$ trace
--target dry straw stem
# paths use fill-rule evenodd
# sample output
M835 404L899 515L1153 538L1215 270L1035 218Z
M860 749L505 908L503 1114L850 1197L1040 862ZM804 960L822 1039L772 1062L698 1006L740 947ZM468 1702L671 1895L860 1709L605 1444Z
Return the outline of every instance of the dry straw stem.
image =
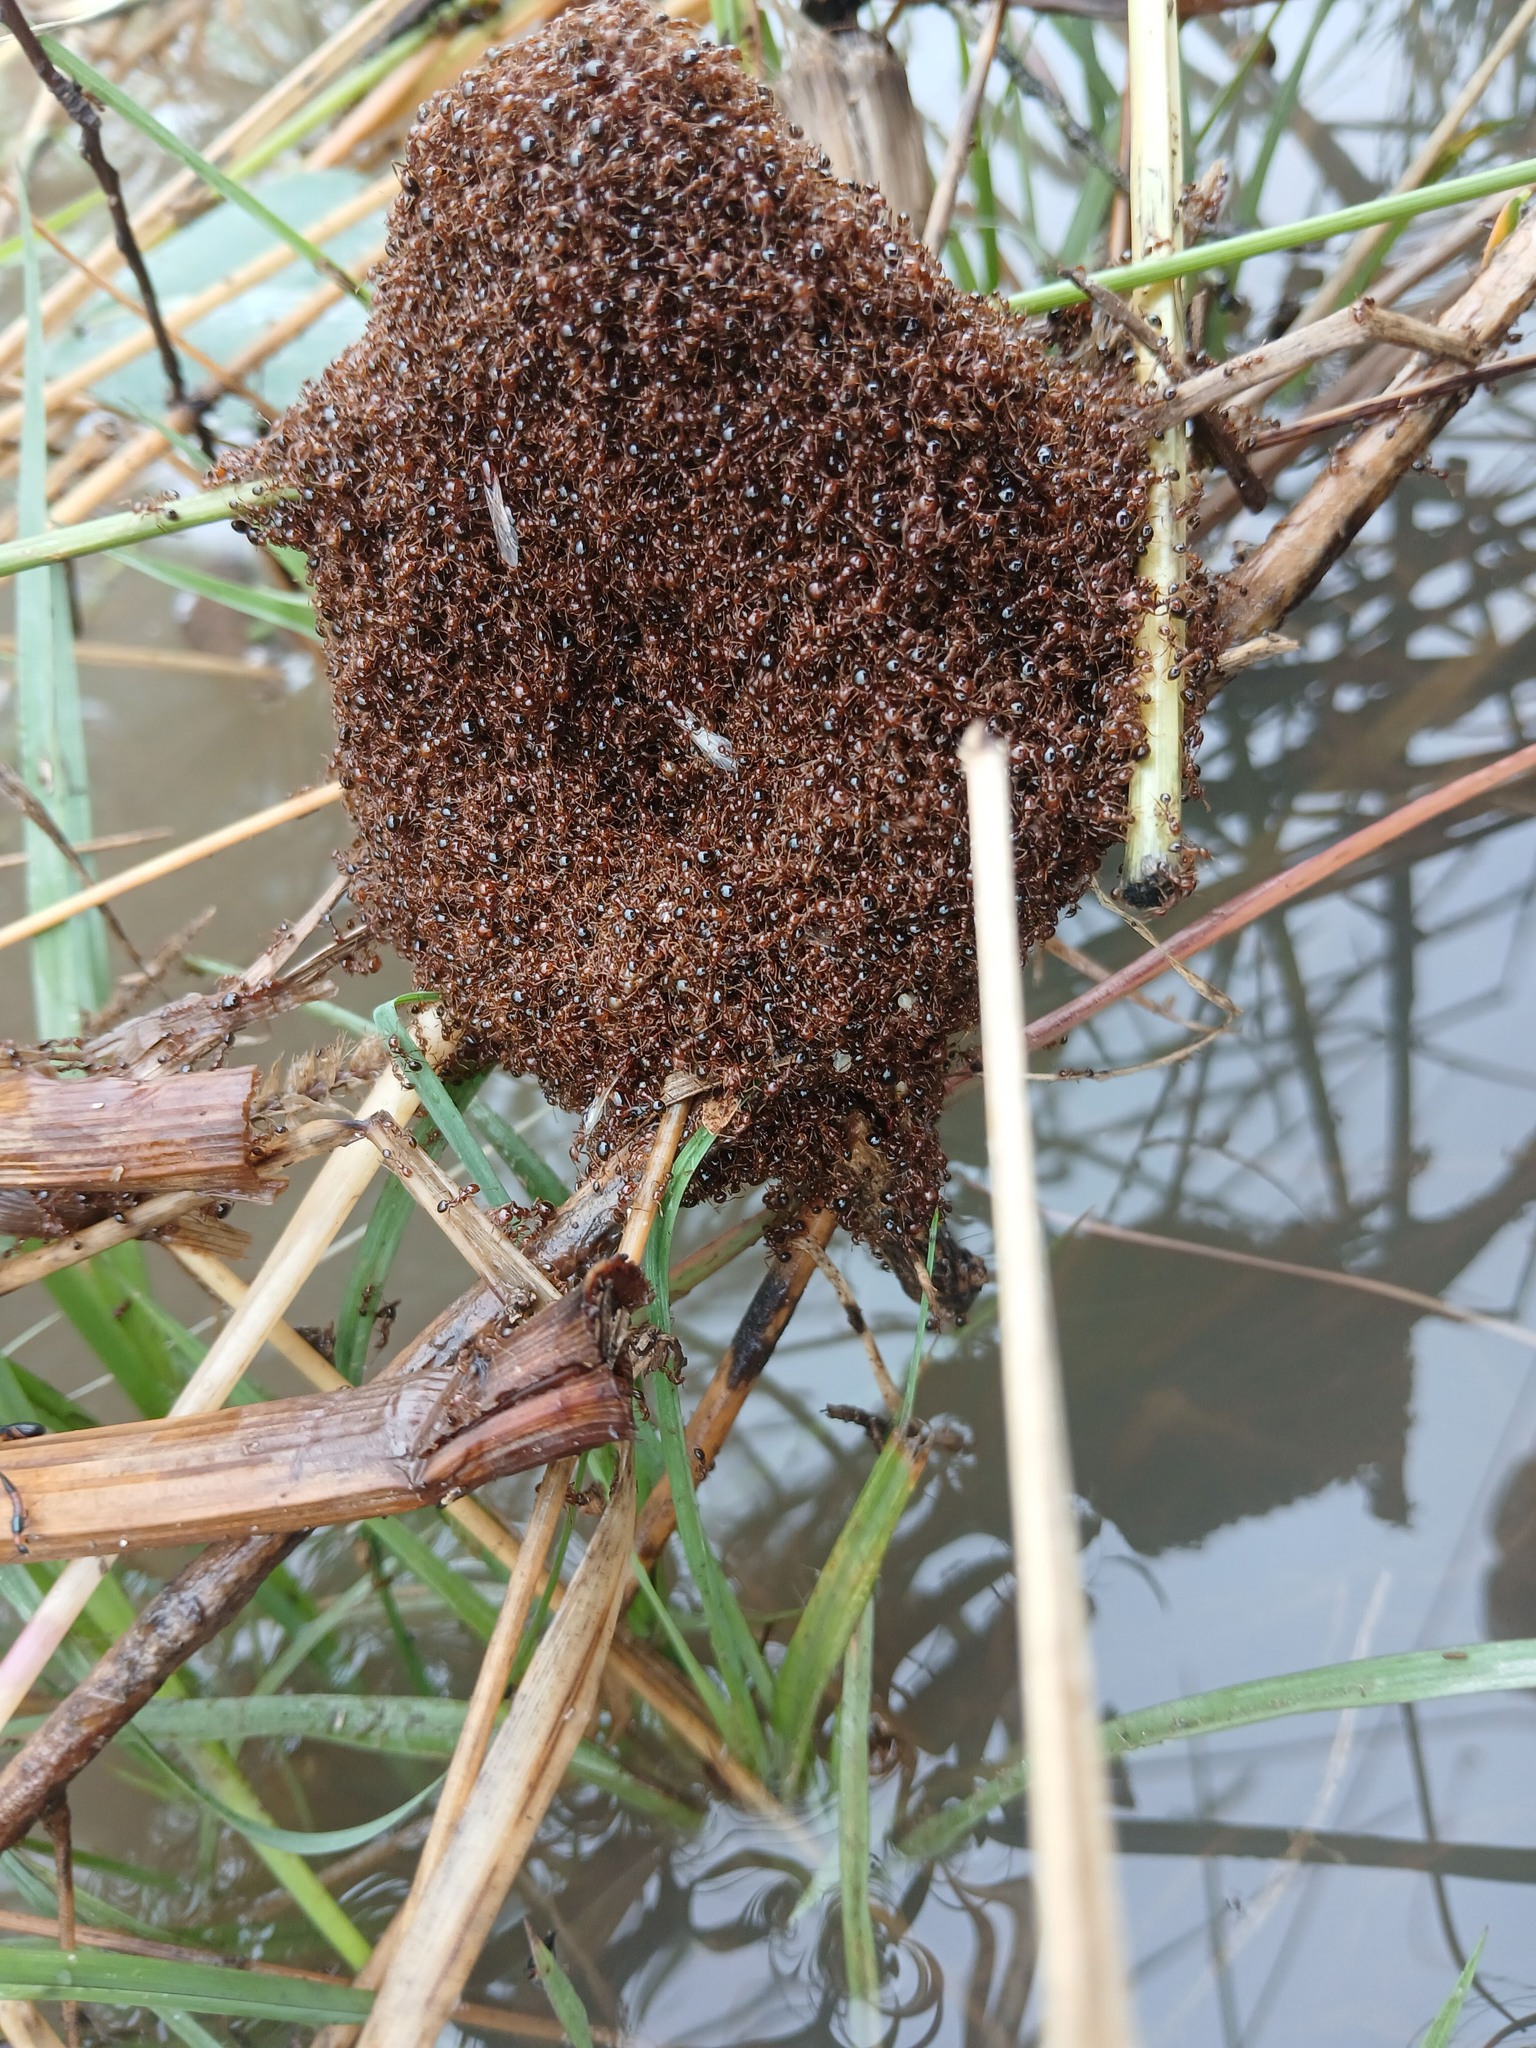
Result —
M377 1150L387 1170L447 1236L473 1270L512 1304L528 1294L545 1304L560 1300L560 1290L496 1225L467 1189L460 1189L449 1176L390 1116L380 1111L365 1121L364 1134Z
M171 316L178 330L189 327L273 277L298 258L290 246L281 243L242 264L201 291L175 303ZM154 342L142 326L117 339L93 357L54 378L45 386L44 400L49 412L85 394L104 377L147 354ZM398 187L393 170L376 179L320 219L307 232L316 243L326 242L389 203ZM0 410L0 440L14 440L21 430L22 408L20 401Z
M512 1571L492 1635L488 1643L408 1897L354 1981L361 1988L377 1988L411 1931L417 1910L470 1801L494 1733L495 1720L504 1697L532 1605L540 1588L544 1560L556 1534L576 1462L567 1458L549 1466L539 1487L516 1567ZM312 2048L349 2048L359 2032L355 2027L335 2026L321 2030Z
M1056 1044L1084 1022L1212 945L1428 823L1536 772L1536 742L1453 779L1257 884L1199 918L1106 979L1043 1016L1028 1027L1027 1042L1032 1050Z
M1032 1788L1029 1821L1042 1958L1044 2048L1127 2048L1133 2037L1108 1814L1108 1794L1070 1494L1071 1474L1049 1278L1038 1214L1026 1071L1023 975L1018 932L1009 769L1005 750L978 726L961 742L969 799L976 940L1010 1498L1016 1559L1021 1689Z
M962 177L971 154L973 134L982 108L987 81L1005 23L1008 0L995 0L971 63L971 70L928 213L923 233L924 244L935 257L940 256L947 238Z
M355 1144L329 1158L304 1197L253 1284L174 1404L172 1415L206 1413L222 1405L362 1195L379 1162L373 1148ZM9 1721L74 1623L109 1565L100 1559L81 1558L67 1565L0 1662L0 1728ZM384 1110L405 1124L416 1111L416 1095L390 1072L377 1082L362 1108L365 1116ZM428 1014L418 1019L418 1040L430 1050L442 1040L426 1035L433 1021Z
M1344 310L1211 368L1182 379L1152 414L1158 427L1183 421L1256 386L1284 381L1301 369L1341 351L1369 344L1386 344L1472 364L1479 359L1476 345L1454 331L1385 308L1365 297Z
M203 152L210 162L239 176L239 161L352 63L400 14L399 0L370 0L329 38L224 130ZM132 217L133 232L141 248L149 249L188 219L214 205L214 196L194 173L183 169L172 176ZM42 311L45 332L54 332L87 302L94 287L71 273L44 296ZM25 346L26 318L19 314L0 334L0 374L18 366ZM110 237L88 253L91 268L111 275L123 259ZM317 229L310 238L321 239Z
M37 936L76 915L181 870L201 860L326 807L341 797L340 785L329 781L129 868L1 927L0 950Z
M1184 538L1188 481L1187 435L1176 423L1152 440L1147 455L1152 474L1146 514L1152 533L1139 570L1155 594L1136 641L1146 690L1144 717L1147 753L1135 765L1128 792L1129 817L1122 883L1127 902L1140 909L1159 909L1183 890L1185 865L1181 842L1183 758L1183 700L1180 673L1185 640L1181 606L1175 614L1176 591L1185 580ZM1131 136L1130 188L1133 262L1167 253L1180 245L1178 206L1182 160L1181 101L1176 0L1129 0L1127 93ZM1184 339L1180 286L1175 281L1138 291L1132 303L1160 332L1167 348L1182 356ZM1167 386L1168 373L1156 354L1138 347L1135 372L1140 383Z
M1379 424L1334 453L1321 476L1246 562L1222 579L1222 626L1227 642L1244 640L1277 625L1315 586L1368 519L1386 499L1399 477L1427 452L1436 436L1465 400L1460 391L1406 415ZM1530 212L1437 324L1470 342L1480 357L1495 348L1536 296L1536 213ZM1411 366L1399 382L1413 381Z
M517 1692L475 1784L474 1794L416 1908L409 1943L403 1945L385 1976L361 2039L363 2048L417 2048L436 2039L471 1971L597 1703L600 1680L628 1569L635 1510L634 1466L627 1446L621 1453L610 1498L575 1576Z
M0 2001L0 2031L11 2048L65 2048L64 2042L34 2005L23 2001Z

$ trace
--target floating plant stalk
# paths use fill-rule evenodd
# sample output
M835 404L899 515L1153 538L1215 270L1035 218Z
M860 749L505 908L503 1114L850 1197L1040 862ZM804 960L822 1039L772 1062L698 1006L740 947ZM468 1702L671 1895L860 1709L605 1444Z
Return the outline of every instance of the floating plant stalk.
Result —
M1145 693L1144 723L1146 750L1131 776L1122 888L1127 903L1142 910L1164 908L1186 887L1187 862L1182 843L1184 602L1184 548L1188 487L1187 433L1177 422L1151 441L1147 452L1151 473L1143 535L1149 536L1139 566L1152 595L1137 638ZM1181 101L1176 0L1128 0L1128 95L1131 143L1131 213L1133 262L1171 252L1179 245L1178 195L1182 156ZM1177 356L1184 346L1181 292L1176 279L1138 291L1133 302ZM1139 382L1164 391L1172 386L1166 359L1138 346L1135 371Z

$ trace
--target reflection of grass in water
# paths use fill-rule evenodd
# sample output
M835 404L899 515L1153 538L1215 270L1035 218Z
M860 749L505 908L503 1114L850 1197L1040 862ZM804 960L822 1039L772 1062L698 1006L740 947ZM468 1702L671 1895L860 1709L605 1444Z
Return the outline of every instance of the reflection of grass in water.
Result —
M1007 1563L995 1554L968 1563L940 1596L913 1595L908 1584L921 1563L962 1532L974 1535L983 1524L941 1457L923 1487L920 1514L901 1516L919 1481L903 1447L887 1446L860 1487L864 1457L844 1455L829 1481L824 1461L807 1482L791 1466L776 1471L771 1514L748 1515L733 1550L732 1571L692 1506L680 1400L670 1386L661 1399L655 1458L668 1469L686 1508L682 1541L692 1593L664 1563L647 1581L648 1628L638 1608L636 1633L652 1660L670 1665L668 1684L677 1685L692 1667L697 1676L695 1707L720 1705L721 1733L740 1764L777 1790L801 1782L840 1802L836 1849L843 1870L842 1925L851 1983L869 1996L876 1967L869 1902L856 1881L869 1842L877 1860L885 1856L878 1830L870 1837L869 1753L862 1736L873 1668L875 1711L881 1713L879 1678L893 1667L892 1653L915 1651L943 1617L985 1671L993 1627L961 1618L979 1596L995 1593ZM253 1791L237 1776L242 1745L277 1740L277 1722L262 1724L262 1707L290 1714L282 1735L321 1744L357 1704L375 1715L355 1744L376 1766L370 1810L394 1809L401 1797L389 1758L429 1753L408 1748L391 1716L417 1707L414 1701L372 1697L374 1676L409 1666L435 1686L462 1690L464 1647L485 1634L494 1611L495 1573L450 1525L434 1518L407 1526L378 1525L390 1562L384 1571L352 1556L341 1539L317 1539L303 1559L273 1575L259 1597L258 1618L177 1680L122 1747L125 1763L169 1810L195 1817L199 1785L225 1808L241 1807L261 1825ZM1446 690L1463 716L1508 698L1510 666L1495 637L1465 654L1407 714L1400 698L1370 698L1353 713L1328 704L1314 713L1312 735L1289 757L1264 756L1259 729L1265 714L1295 704L1289 671L1258 676L1223 713L1222 753L1215 775L1223 832L1259 866L1273 857L1298 778L1306 785L1331 772L1329 787L1376 788L1393 801L1408 778L1408 749L1421 724L1446 723ZM55 1953L18 1946L0 1951L0 1978L14 1996L78 1995L172 2012L256 2016L314 2025L356 2018L365 2002L342 1985L308 1983L259 1971L205 1973L185 1960L86 1950L77 1965L64 1965ZM1370 1697L1415 1699L1532 1682L1525 1647L1473 1645L1462 1655L1377 1660L1372 1671L1334 1669L1217 1693L1122 1719L1114 1728L1160 1729L1157 1739L1178 1739L1299 1711L1332 1711L1374 1686ZM203 1352L200 1340L155 1299L146 1254L130 1245L55 1278L51 1294L115 1386L140 1414L161 1414ZM45 761L54 779L45 788L54 814L72 840L91 836L84 740L74 682L67 594L62 568L42 566L16 584L21 762L41 794ZM572 1876L585 1831L603 1828L620 1806L659 1829L685 1830L702 1789L690 1754L676 1739L677 1720L649 1709L622 1726L619 1717L576 1757L570 1795L550 1818L546 1845L552 1871ZM1188 1083L1181 1072L1168 1076L1151 1111L1138 1100L1104 1113L1093 1140L1124 1165L1132 1188L1152 1189L1154 1152L1141 1143L1186 1085L1191 1129L1203 1112L1228 1122L1240 1112L1245 1073L1226 1056L1193 1061ZM335 75L324 76L245 153L241 177L336 120L431 43L433 24L424 22L382 49L356 50ZM342 1290L336 1363L350 1378L362 1372L374 1319L388 1297L411 1206L393 1183L380 1193ZM98 920L81 919L33 945L39 1032L68 1032L106 996ZM1009 87L987 142L978 144L972 158L973 206L956 232L971 235L982 286L997 282L1000 256L996 222L1009 231L1010 214L994 197L1009 136L1027 133L1023 100ZM93 1896L94 1878L78 1888L82 1923L139 1935L176 1927L180 1900L166 1898L167 1877L147 1854L112 1871L112 1896ZM959 1730L961 1778L969 1772L988 1738L1006 1678L1006 1659L992 1668L993 1686L978 1688L966 1667L932 1687L925 1746L939 1753ZM345 1914L300 1858L268 1848L264 1858L333 1949L354 1968L361 1957L362 1928L374 1929L383 1916L372 1900L351 1901ZM1418 1243L1404 1230L1396 1267L1406 1280L1424 1277L1416 1261L1440 1253L1433 1281L1446 1285L1509 1219L1509 1205L1491 1200ZM1429 545L1415 540L1406 521L1385 573L1387 589L1373 592L1371 566L1346 567L1347 606L1363 607L1377 594L1392 598L1399 618L1407 616L1406 593L1425 566L1479 544L1461 528ZM764 1654L743 1614L739 1583L775 1584L778 1597L747 1604L782 1612L784 1583L806 1590L794 1567L809 1560L823 1569L789 1636L788 1646ZM84 1675L100 1646L133 1618L131 1597L111 1578L103 1581L66 1646L58 1669L69 1679ZM40 483L47 458L41 409L41 350L27 350L20 534L42 529ZM540 1199L559 1199L560 1177L487 1109L477 1105L468 1121L480 1140ZM1257 188L1287 129L1291 102L1307 83L1297 63L1252 128L1233 126L1234 139L1257 145L1249 194L1256 213ZM68 1403L40 1379L6 1363L7 1413L20 1421L35 1413L55 1427L80 1426L92 1417L86 1403ZM948 1833L906 1831L896 1836L904 1850L955 1853L968 1826L1017 1779L1016 1775L939 1816ZM981 1412L992 1365L989 1347L971 1340L950 1345L946 1371ZM1313 1031L1326 1034L1337 1007L1360 987L1365 970L1353 962L1326 981L1308 981ZM69 893L75 881L29 828L31 902ZM1349 650L1360 683L1398 682L1407 658L1398 636L1383 649ZM1334 1190L1340 1210L1328 1253L1343 1259L1346 1240L1371 1212L1371 1196L1345 1186ZM292 1660L291 1682L312 1687L249 1703L238 1695L248 1680L281 1661ZM271 625L301 622L289 599L246 589L233 601ZM15 1605L27 1612L54 1575L46 1566L12 1567L6 1572ZM29 1911L46 1911L47 1892L34 1862L13 1856L6 1865ZM210 1954L235 1953L250 1937L232 1916L204 1931ZM1100 29L1076 23L1070 32L1085 76L1098 62ZM40 292L37 250L18 240L8 252L23 257L28 306L36 310ZM790 1835L795 1884L806 1894L818 1876L803 1842ZM868 1589L883 1566L889 1592L872 1647ZM829 1685L842 1665L842 1700L830 1754L825 1747ZM445 38L444 68L457 68L476 29L458 29ZM53 215L53 226L65 233L92 212L89 196ZM602 1969L577 1942L561 1969L584 1979L594 1961L599 1990ZM193 1761L195 1779L168 1780L156 1759L162 1754ZM1320 1136L1334 1110L1325 1089L1306 1105ZM1113 147L1119 110L1110 99L1100 108L1102 141ZM1170 1213L1177 1214L1189 1167L1189 1146L1173 1177ZM902 1866L892 1858L879 1872L881 1895L896 1895ZM573 1881L559 1895L561 1911L580 1917L583 1902ZM314 1945L288 1932L278 1946L314 1962ZM278 1769L253 1765L245 1754L255 1780L281 1793ZM366 1652L357 1643L356 1617L377 1615ZM385 1619L408 1637L395 1659L386 1645ZM1063 1158L1082 1142L1063 1124L1056 1141ZM1494 520L1492 501L1470 507L1466 523ZM131 1895L151 1918L137 1919L117 1901ZM902 1926L899 1912L877 1905L882 1925ZM1452 2001L1435 2025L1446 2034L1458 2008ZM1102 952L1112 964L1123 939L1112 933ZM947 1778L935 1772L928 1781L929 1795L946 1790ZM1277 1028L1269 1041L1278 1052L1294 1041ZM962 1703L954 1694L966 1687L988 1695ZM1089 225L1101 219L1106 192L1096 197ZM902 1766L907 1790L916 1771L915 1756ZM574 2008L568 2008L567 2031L580 2032ZM441 1697L421 1704L434 1709L457 1704ZM640 1898L639 1880L629 1878L628 1897ZM314 1754L306 1747L297 1754L302 1769ZM814 1454L816 1439L805 1429L804 1446ZM1311 33L1321 26L1320 8L1311 16Z

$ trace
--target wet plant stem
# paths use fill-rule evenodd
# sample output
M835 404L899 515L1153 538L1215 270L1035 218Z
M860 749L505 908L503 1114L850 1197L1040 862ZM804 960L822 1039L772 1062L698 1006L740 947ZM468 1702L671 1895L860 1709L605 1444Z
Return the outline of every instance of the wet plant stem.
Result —
M1151 532L1138 567L1152 597L1136 638L1144 693L1145 753L1135 766L1128 793L1129 820L1121 890L1130 906L1147 912L1166 908L1184 889L1186 863L1182 843L1183 717L1181 666L1185 637L1181 602L1188 479L1187 433L1176 423L1152 440L1147 451L1151 475L1145 523ZM1128 15L1128 95L1131 142L1131 226L1133 263L1173 252L1179 246L1178 196L1182 154L1181 101L1176 0L1130 0ZM1185 349L1180 284L1173 279L1142 289L1134 298L1135 309L1163 337L1165 352L1137 345L1136 380L1163 391L1172 387L1166 352L1181 358Z

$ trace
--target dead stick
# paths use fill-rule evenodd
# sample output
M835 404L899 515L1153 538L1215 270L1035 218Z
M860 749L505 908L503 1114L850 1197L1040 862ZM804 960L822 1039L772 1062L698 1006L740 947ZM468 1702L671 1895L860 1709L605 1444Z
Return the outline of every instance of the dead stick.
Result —
M99 1660L91 1674L57 1707L0 1774L0 1848L11 1848L29 1830L59 1793L154 1694L173 1670L207 1642L244 1606L272 1570L302 1539L302 1531L225 1543L205 1551L149 1602L137 1620Z
M1298 419L1258 433L1249 446L1260 449L1305 439L1339 426L1362 424L1444 398L1470 394L1473 390L1536 367L1536 352L1527 352L1474 368L1391 390L1376 397L1305 414Z
M1535 743L1459 777L1245 891L1173 935L1158 950L1152 950L1028 1026L1028 1045L1033 1049L1056 1044L1078 1025L1167 972L1175 960L1184 961L1427 823L1536 772Z
M101 114L95 102L50 61L17 0L0 0L0 15L42 84L78 128L80 153L100 187L106 201L116 243L135 280L169 386L173 408L184 409L193 422L205 457L212 463L218 454L201 413L190 407L177 353L164 322L155 290L133 230L116 169L105 154L101 138Z
M936 258L941 253L949 231L959 187L972 147L972 137L981 108L989 72L1002 33L1008 0L996 0L973 59L970 76L959 110L924 229L923 243Z

